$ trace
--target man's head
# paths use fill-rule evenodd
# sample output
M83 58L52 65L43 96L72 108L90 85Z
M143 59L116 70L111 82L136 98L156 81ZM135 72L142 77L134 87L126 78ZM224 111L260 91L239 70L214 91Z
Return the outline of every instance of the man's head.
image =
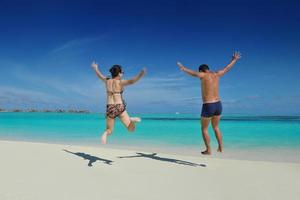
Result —
M203 64L199 66L199 72L205 72L209 71L209 66L207 64Z

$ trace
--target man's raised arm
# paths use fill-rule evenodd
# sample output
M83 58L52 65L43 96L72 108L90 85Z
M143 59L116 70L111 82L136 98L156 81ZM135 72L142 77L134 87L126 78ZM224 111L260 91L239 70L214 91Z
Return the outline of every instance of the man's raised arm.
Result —
M183 71L192 76L201 78L205 75L204 74L203 72L197 72L189 69L183 65L179 62L177 62L177 64L181 71Z
M237 61L237 60L241 58L241 53L239 52L235 52L232 57L232 59L230 63L224 68L221 70L217 71L217 73L219 76L223 76L224 74L230 70Z

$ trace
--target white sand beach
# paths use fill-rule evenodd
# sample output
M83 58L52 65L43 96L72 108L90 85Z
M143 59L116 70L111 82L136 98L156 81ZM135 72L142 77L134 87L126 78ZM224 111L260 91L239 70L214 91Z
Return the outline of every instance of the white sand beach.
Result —
M97 147L70 146L66 145L8 141L0 141L1 168L0 173L0 200L7 200L19 199L26 200L36 199L40 200L77 199L128 199L132 200L159 199L211 199L233 200L238 199L257 199L272 200L279 199L300 200L300 164L294 163L289 163L254 161L219 159L211 157L170 155L158 152L145 152Z

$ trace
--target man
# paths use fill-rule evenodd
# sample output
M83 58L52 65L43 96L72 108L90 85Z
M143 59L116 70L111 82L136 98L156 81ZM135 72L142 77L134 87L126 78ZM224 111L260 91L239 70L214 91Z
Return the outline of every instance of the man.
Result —
M223 151L222 139L222 135L219 128L219 123L222 112L222 106L219 95L219 80L225 73L229 71L241 56L240 52L235 52L232 57L231 61L226 67L221 70L214 72L210 71L208 65L204 64L199 66L199 72L194 71L189 69L184 66L179 62L177 62L178 67L179 65L180 70L185 72L190 75L195 77L200 78L201 82L202 98L203 102L201 116L201 127L203 139L206 146L206 150L201 152L202 154L207 155L211 155L210 138L208 132L208 128L210 121L216 136L218 143L218 153Z

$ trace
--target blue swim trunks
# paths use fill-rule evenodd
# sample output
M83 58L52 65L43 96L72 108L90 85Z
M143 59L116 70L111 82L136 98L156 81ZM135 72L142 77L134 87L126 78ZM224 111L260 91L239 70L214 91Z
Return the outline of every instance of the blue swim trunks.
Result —
M219 102L211 103L205 103L202 105L202 109L201 116L204 117L208 118L213 116L217 116L222 114L222 106L221 101L217 101Z

